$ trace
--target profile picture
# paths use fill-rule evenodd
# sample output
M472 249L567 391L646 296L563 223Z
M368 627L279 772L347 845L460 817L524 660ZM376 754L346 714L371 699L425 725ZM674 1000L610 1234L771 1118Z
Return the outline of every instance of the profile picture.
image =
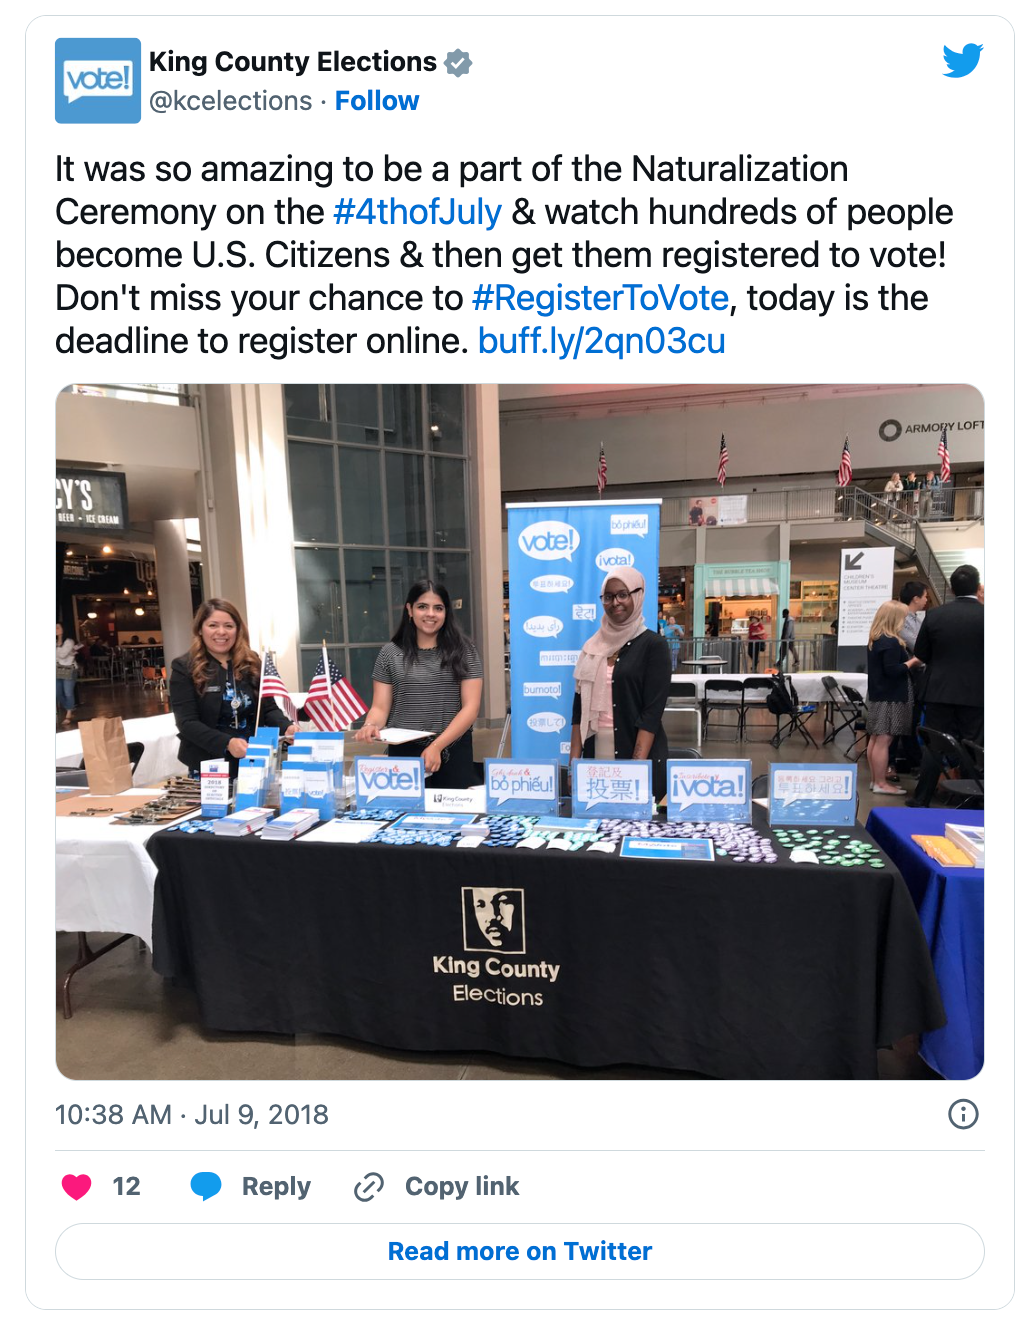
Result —
M521 954L525 952L524 913L524 889L464 887L463 892L463 951Z

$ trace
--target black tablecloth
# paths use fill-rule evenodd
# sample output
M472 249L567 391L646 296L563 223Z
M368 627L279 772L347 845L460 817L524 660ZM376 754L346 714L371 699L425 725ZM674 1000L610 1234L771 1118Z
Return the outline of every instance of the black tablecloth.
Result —
M876 1076L876 1049L945 1021L925 939L907 888L893 870L805 866L638 862L592 853L260 842L163 831L147 844L159 871L155 888L154 965L160 974L193 984L204 1024L216 1030L276 1033L330 1033L409 1051L489 1051L590 1067L632 1063L731 1078L866 1078ZM513 889L514 929L494 945L478 930L467 889Z

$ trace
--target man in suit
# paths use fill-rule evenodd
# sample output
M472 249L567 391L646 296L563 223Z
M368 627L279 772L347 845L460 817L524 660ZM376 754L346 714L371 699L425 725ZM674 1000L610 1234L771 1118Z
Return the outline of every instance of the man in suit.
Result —
M977 598L980 581L979 571L972 565L961 565L952 573L950 581L956 600L928 611L917 637L914 654L925 664L923 696L925 705L924 724L930 728L981 744L983 740L984 714L984 607ZM928 807L935 792L941 770L938 758L926 746L914 797L906 803L914 807Z

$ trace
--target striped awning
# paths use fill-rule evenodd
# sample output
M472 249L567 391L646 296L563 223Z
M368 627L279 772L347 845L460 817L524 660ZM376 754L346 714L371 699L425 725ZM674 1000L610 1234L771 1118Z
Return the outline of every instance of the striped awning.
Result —
M777 581L764 577L717 577L708 579L706 583L705 595L721 597L737 597L777 595L779 591Z

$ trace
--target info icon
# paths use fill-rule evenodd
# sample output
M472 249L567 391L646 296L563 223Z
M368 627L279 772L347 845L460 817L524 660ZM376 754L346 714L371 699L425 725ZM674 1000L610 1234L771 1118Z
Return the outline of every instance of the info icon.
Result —
M141 121L141 45L138 39L63 38L55 41L55 117L59 124L133 124Z

